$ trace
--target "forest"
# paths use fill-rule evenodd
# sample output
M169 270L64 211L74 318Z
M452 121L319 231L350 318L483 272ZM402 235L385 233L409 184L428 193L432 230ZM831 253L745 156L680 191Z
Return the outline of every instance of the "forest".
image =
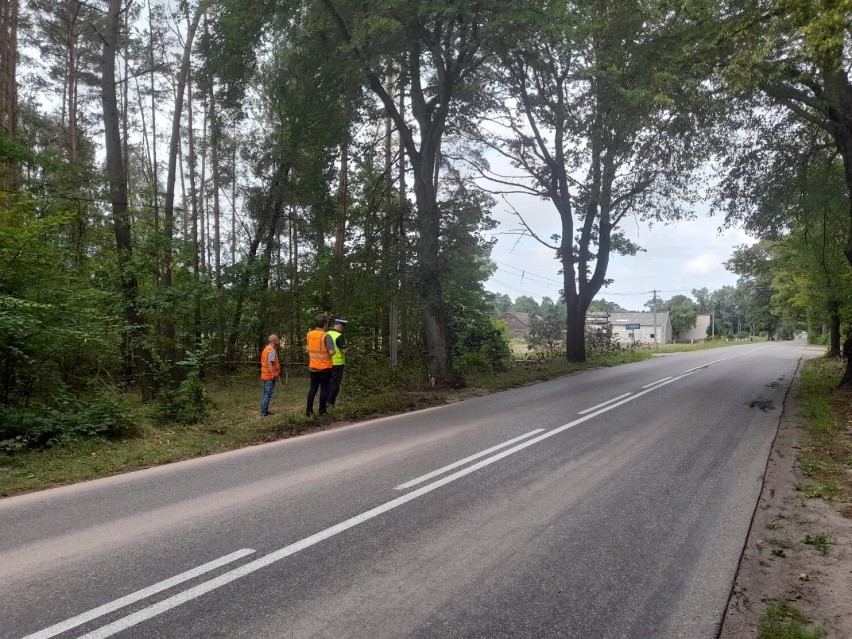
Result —
M516 210L523 231L551 250L562 297L549 305L563 335L562 358L577 364L591 356L584 319L607 291L609 257L642 251L622 232L625 224L678 224L703 203L760 241L738 249L726 264L740 283L723 291L693 290L695 299L669 300L673 308L718 308L729 334L803 330L848 363L841 384L852 385L852 34L849 3L796 0L375 0L0 0L0 441L5 452L48 445L62 437L96 437L123 433L125 395L133 394L165 423L192 423L206 413L206 380L251 372L270 332L282 336L282 357L295 376L305 366L304 337L318 312L349 319L363 377L450 388L463 386L470 361L497 372L512 363L508 344L494 313L509 306L484 286L492 271L493 207L505 194L522 193L547 203L562 232L546 238Z

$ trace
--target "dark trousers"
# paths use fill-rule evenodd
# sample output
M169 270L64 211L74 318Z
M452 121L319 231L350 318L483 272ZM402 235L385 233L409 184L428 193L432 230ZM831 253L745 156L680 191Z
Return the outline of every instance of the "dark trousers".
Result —
M313 412L314 399L319 388L319 415L324 415L326 412L331 376L331 369L319 371L310 371L310 387L307 398L306 415L311 416Z
M328 403L330 406L334 406L337 398L340 391L342 380L344 373L344 365L334 365L332 369L328 399Z

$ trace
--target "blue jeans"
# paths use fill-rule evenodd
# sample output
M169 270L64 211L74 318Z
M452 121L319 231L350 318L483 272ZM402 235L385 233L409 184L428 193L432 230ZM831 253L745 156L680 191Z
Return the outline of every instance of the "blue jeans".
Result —
M269 406L275 385L275 379L270 380L264 380L264 390L260 408L260 412L261 416L265 416L269 414Z

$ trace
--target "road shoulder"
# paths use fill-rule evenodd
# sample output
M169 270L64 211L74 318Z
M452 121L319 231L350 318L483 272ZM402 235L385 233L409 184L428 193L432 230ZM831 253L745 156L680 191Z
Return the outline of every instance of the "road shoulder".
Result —
M719 635L720 639L740 639L758 637L758 623L768 604L774 601L788 602L811 620L813 628L824 628L826 638L847 639L852 636L852 532L852 513L849 506L806 496L795 487L802 485L804 474L797 460L804 436L800 402L801 380L800 371L794 379L781 416L778 433L771 452L761 494ZM820 540L830 540L827 546L821 545Z

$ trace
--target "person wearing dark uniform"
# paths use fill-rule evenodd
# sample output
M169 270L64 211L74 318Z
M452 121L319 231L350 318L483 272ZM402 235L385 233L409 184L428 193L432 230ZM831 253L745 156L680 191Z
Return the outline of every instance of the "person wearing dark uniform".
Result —
M315 319L315 329L306 334L306 348L309 360L310 387L307 398L306 415L310 417L313 413L314 399L319 389L319 416L325 415L326 411L332 367L332 358L335 352L333 340L326 331L328 320L325 315L318 315Z
M334 342L335 353L332 357L332 368L329 393L328 398L328 405L334 408L341 386L342 380L344 373L345 359L348 348L345 337L343 334L347 321L342 319L335 319L333 329L327 332Z

